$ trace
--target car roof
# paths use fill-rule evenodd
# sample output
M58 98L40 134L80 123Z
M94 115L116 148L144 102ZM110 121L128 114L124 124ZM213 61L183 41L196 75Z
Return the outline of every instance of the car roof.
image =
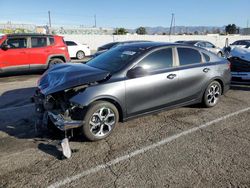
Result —
M150 49L162 47L173 46L184 46L191 47L188 45L175 43L165 42L138 42L138 43L137 42L133 43L127 43L121 46L125 47L138 48L146 49Z
M32 33L17 33L15 34L8 34L5 36L10 37L23 37L38 36L47 36L45 37L50 36L54 36L52 35L46 34Z
M250 39L246 39L242 40L237 40L233 42L250 42Z
M200 42L208 42L210 41L200 40L190 40L186 41L183 41L183 43L194 44Z

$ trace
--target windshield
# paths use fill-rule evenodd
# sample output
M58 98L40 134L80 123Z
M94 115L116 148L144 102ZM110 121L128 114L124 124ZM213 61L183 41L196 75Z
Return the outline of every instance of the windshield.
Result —
M93 67L101 69L106 70L112 73L116 72L120 70L125 66L127 65L133 60L140 55L143 50L143 49L137 47L119 46L117 47L112 49L94 58L88 62L86 64Z

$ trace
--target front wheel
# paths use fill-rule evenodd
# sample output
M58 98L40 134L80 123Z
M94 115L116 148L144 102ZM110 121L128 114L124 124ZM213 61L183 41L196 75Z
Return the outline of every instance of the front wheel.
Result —
M119 114L117 108L112 104L108 102L104 101L97 101L90 105L86 113L84 118L83 133L86 138L92 141L95 141L103 139L109 136L114 129L119 119Z
M203 98L203 102L206 108L207 107L212 107L216 105L217 104L222 93L222 88L220 83L216 81L214 81L210 83L207 88L204 94Z

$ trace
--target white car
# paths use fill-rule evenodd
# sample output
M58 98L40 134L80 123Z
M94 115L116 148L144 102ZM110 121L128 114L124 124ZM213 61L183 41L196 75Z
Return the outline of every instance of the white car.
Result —
M67 46L68 46L68 48L69 54L71 58L83 59L84 57L92 55L91 54L91 52L89 46L85 44L81 44L77 42L73 41L65 41Z

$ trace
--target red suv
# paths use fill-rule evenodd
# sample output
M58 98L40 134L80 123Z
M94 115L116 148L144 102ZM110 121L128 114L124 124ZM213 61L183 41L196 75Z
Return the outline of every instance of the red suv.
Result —
M69 56L67 47L63 39L63 37L54 35L30 34L10 34L6 35L0 36L0 73L3 73L17 71L24 71L38 69L46 69L53 65L58 63L62 63L70 61L70 57Z

